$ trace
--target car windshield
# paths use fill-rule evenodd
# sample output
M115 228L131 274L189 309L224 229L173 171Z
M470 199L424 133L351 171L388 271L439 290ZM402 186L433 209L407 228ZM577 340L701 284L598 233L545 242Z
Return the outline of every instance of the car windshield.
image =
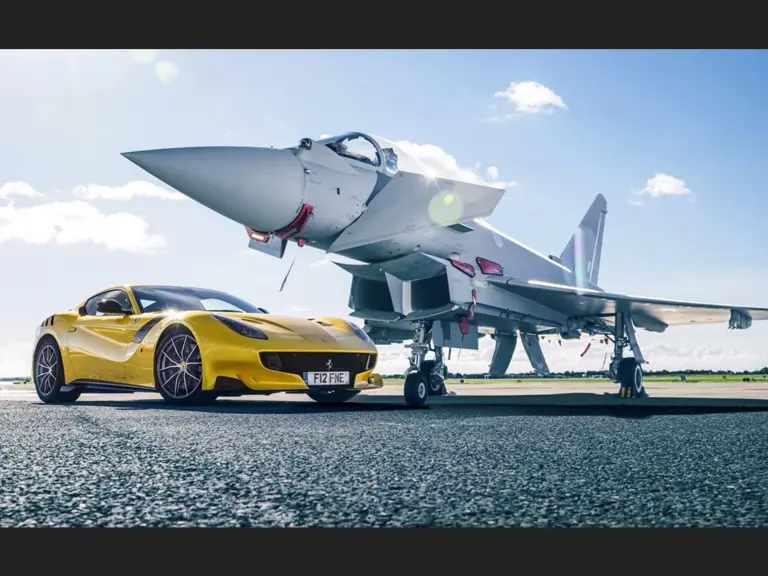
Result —
M254 306L245 301L223 292L203 289L176 287L156 286L133 287L133 293L142 313L147 313L167 311L180 311L199 310L225 312L254 313L264 313L263 309Z

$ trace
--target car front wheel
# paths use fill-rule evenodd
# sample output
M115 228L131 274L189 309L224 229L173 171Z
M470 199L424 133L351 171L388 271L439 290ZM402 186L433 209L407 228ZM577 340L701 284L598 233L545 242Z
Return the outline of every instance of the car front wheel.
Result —
M156 389L167 402L174 405L195 405L206 404L216 399L214 393L203 390L203 366L199 347L196 340L189 330L183 327L173 329L164 335L159 342L155 355L155 383Z

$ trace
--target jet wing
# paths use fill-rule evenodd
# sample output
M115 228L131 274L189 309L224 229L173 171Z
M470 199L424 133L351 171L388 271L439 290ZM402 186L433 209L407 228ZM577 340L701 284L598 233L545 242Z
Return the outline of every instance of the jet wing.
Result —
M371 201L361 216L343 231L329 248L327 252L338 253L362 246L390 239L404 234L458 224L462 221L486 217L492 213L505 192L501 189L442 178L430 178L422 174L400 171L390 181Z
M504 277L487 280L492 284L524 297L531 299L571 317L592 317L604 315L607 324L614 324L611 316L618 311L631 314L634 324L649 331L662 332L669 326L677 326L701 324L729 323L730 328L748 328L753 320L768 320L768 308L760 308L693 302L634 296L532 281L526 282Z

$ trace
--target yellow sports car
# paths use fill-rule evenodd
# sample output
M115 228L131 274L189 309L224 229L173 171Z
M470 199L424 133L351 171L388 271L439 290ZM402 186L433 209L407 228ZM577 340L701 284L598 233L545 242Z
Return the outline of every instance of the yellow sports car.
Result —
M302 393L319 402L338 403L349 400L362 390L382 387L381 376L372 372L377 362L377 349L361 327L342 319L329 317L306 319L271 314L240 299L220 291L172 286L112 286L90 297L73 310L55 314L45 319L37 329L33 360L33 376L38 398L47 403L73 402L84 392L115 392L158 391L166 401L175 404L198 404L210 402L218 397L281 392Z

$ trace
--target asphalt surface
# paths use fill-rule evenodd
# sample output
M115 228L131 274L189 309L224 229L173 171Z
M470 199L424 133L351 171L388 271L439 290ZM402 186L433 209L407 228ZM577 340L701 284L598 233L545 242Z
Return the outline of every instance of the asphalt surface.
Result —
M636 408L612 405L526 405L499 398L500 405L475 405L457 396L423 409L406 409L399 396L373 395L337 408L324 407L300 397L294 400L220 400L213 408L169 408L153 395L121 396L85 395L72 406L49 406L27 397L0 397L0 526L736 526L767 526L768 518L768 410L650 405Z

